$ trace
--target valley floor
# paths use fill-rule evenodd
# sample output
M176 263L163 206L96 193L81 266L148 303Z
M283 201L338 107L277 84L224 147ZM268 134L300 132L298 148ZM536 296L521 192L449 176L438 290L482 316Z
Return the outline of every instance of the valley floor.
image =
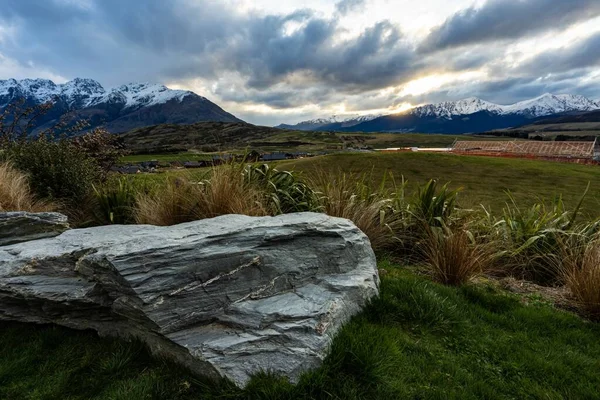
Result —
M106 338L102 339L90 332L78 332L58 327L5 323L0 324L0 399L367 399L498 399L545 398L600 399L600 325L556 309L537 295L519 296L500 290L497 284L485 281L457 289L438 285L406 268L387 262L381 262L382 274L381 297L347 325L335 340L331 354L320 369L306 374L297 386L268 375L255 377L243 391L226 382L214 383L197 380L168 362L151 358L143 346Z
M520 205L526 206L542 200L550 205L555 197L562 196L568 207L575 207L590 182L590 189L583 203L585 211L595 216L600 205L600 166L592 165L581 165L537 160L466 156L451 154L421 153L406 152L408 153L349 153L283 162L277 168L300 171L309 176L316 171L339 171L358 174L368 173L376 186L387 174L387 183L391 185L390 172L398 184L404 177L409 183L409 188L414 188L418 184L422 184L430 179L435 179L443 184L449 181L452 188L462 188L458 203L464 207L478 208L483 205L498 215L509 199L507 192L511 193Z

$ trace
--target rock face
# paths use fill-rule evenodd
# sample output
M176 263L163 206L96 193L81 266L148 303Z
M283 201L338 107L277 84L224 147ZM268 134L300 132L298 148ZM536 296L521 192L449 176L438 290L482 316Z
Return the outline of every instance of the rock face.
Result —
M17 212L10 212L6 213L0 213L0 246L44 238L57 236L68 229L67 217L58 213L39 213Z
M252 217L231 215L169 227L141 226L109 226L68 231L56 237L0 247L0 319L40 323L54 323L78 329L94 328L102 335L134 336L145 341L154 352L171 357L199 374L213 378L224 376L243 386L252 374L262 370L287 375L293 382L305 370L318 366L326 354L332 338L344 322L359 311L370 298L377 295L379 282L374 255L367 237L349 221L310 212L273 217Z

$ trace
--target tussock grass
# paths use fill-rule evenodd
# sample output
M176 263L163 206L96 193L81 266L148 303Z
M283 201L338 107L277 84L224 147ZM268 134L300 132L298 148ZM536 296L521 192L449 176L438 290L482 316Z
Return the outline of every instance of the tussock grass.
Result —
M463 228L453 230L446 228L434 228L427 228L429 237L422 242L425 265L435 281L448 285L459 286L467 283L474 278L491 269L496 252L494 244L490 242L485 244L478 242L472 233Z
M591 318L596 320L600 320L600 241L597 237L589 241L576 236L575 239L568 240L561 242L561 250L556 261L563 281L572 294L578 306Z
M30 187L27 176L13 167L10 163L0 164L0 212L15 211L41 212L52 211L57 207L49 201L43 201L36 198Z
M255 187L245 181L240 169L234 166L228 166L212 169L209 177L197 182L181 177L170 180L149 193L141 193L137 196L135 214L135 221L141 224L164 225L170 225L229 214L241 214L253 216L269 215L268 208L265 204L264 194Z
M323 213L328 215L351 220L356 226L368 236L374 249L379 250L386 249L398 241L394 232L398 230L403 221L404 195L403 186L394 185L394 190L387 190L385 186L385 175L378 191L370 186L370 176L366 174L347 174L342 172L328 173L323 172L314 174L309 180L310 184L319 195Z

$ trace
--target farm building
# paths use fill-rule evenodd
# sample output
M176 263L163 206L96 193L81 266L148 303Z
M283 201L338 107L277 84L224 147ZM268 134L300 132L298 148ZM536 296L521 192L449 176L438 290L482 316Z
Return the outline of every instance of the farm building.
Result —
M544 141L456 141L452 147L452 152L459 154L484 155L490 156L511 157L535 158L583 163L592 163L597 160L598 150L596 141L592 142L586 142L554 141L550 142Z

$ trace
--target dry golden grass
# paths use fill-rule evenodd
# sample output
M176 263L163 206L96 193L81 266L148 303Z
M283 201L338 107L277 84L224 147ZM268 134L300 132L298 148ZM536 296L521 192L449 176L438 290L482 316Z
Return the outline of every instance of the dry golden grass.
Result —
M357 227L369 237L372 247L377 250L385 248L396 242L393 231L396 217L393 213L390 197L387 197L381 193L375 192L365 183L365 175L359 175L339 173L332 174L324 173L312 175L309 185L319 193L321 201L322 211L328 215L351 220Z
M452 231L448 229L430 228L428 232L428 236L421 244L426 266L434 279L443 284L458 286L466 283L490 269L494 258L493 245L477 243L467 231L459 228Z
M26 175L17 170L9 163L0 164L0 212L16 211L43 212L52 211L56 209L55 205L48 201L44 201L37 199L31 190Z
M227 166L212 169L209 179L205 179L199 182L194 182L187 178L179 178L170 180L153 192L148 194L139 194L136 203L135 218L137 223L165 226L228 214L241 214L253 216L269 215L268 208L265 204L264 194L251 185L245 182L240 170L234 166Z
M594 240L584 245L576 246L562 246L561 257L563 279L567 287L572 294L578 306L584 310L591 317L595 319L600 319L600 240Z

